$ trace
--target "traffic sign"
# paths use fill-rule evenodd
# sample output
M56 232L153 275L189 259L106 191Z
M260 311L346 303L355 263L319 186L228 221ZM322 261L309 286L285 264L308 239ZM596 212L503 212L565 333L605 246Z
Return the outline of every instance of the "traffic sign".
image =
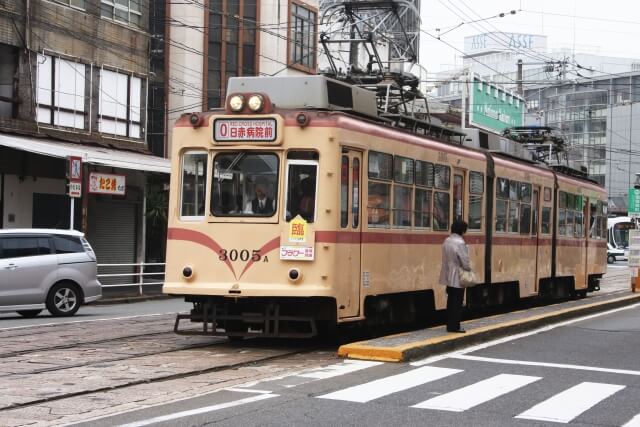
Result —
M77 198L81 197L81 192L82 186L81 182L78 182L72 181L67 185L69 186L69 190L68 194L70 197L74 197Z
M628 195L628 216L640 216L640 189L630 188Z

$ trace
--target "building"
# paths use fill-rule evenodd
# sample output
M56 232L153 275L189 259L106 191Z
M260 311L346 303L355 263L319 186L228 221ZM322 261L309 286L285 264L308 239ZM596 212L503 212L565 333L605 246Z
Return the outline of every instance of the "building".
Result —
M242 76L315 74L317 69L317 35L318 5L317 1L280 0L270 3L227 0L206 0L202 2L182 2L169 4L170 27L168 33L170 41L167 45L168 115L170 125L182 114L191 111L199 111L222 107L225 101L227 81L231 76Z
M150 188L162 189L162 182L168 182L169 163L166 159L151 155L149 136L149 88L151 83L150 62L149 1L83 0L6 0L0 10L0 228L38 227L73 228L84 231L96 251L99 263L133 263L147 260L145 205ZM80 178L80 197L68 197L69 156L79 157L83 164L74 179ZM156 136L153 151L160 155L164 152L164 136Z
M518 90L518 60L522 60L522 95L525 101L524 124L549 126L559 129L567 142L569 159L576 166L584 166L591 178L605 186L609 193L609 208L611 213L626 214L628 189L634 186L636 172L640 172L640 151L635 148L640 137L637 118L640 113L639 96L634 89L640 82L640 59L619 58L583 53L573 53L566 50L547 51L547 36L531 34L497 32L480 34L465 38L463 67L439 74L437 80L441 81L435 91L439 100L460 108L462 104L463 83L471 86L472 74L496 87L503 87L506 92ZM476 101L471 101L469 108L481 108Z

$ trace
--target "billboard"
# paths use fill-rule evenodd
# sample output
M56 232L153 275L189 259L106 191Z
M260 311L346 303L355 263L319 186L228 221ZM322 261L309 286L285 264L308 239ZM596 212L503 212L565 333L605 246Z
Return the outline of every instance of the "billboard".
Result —
M524 122L525 103L523 98L497 85L481 80L477 77L474 77L469 90L469 124L500 134L506 128L517 126L522 126Z

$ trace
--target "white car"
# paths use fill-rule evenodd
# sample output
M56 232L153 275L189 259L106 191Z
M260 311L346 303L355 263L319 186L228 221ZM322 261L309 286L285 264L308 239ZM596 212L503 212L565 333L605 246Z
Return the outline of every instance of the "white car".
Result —
M614 248L611 244L607 243L607 262L608 264L612 264L616 262L618 260L627 260L628 258L628 254L622 249L618 249Z
M81 232L70 230L41 229L0 229L0 312L14 311L25 317L36 317L45 307L53 316L71 316L76 313L81 304L95 301L102 297L101 285L97 278L97 263L95 253Z

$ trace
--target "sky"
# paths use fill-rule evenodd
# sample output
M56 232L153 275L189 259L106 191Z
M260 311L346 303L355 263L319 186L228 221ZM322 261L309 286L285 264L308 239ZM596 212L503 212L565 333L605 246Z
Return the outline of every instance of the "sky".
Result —
M464 0L421 0L422 29L432 37L423 32L420 49L420 63L430 74L460 67L462 63L461 52L464 47L464 37L482 33L496 31L547 35L547 49L564 48L575 48L576 52L619 57L640 58L640 1L636 0ZM495 17L501 13L505 13L505 17ZM512 9L516 11L515 15L509 14ZM440 40L434 38L440 34Z

